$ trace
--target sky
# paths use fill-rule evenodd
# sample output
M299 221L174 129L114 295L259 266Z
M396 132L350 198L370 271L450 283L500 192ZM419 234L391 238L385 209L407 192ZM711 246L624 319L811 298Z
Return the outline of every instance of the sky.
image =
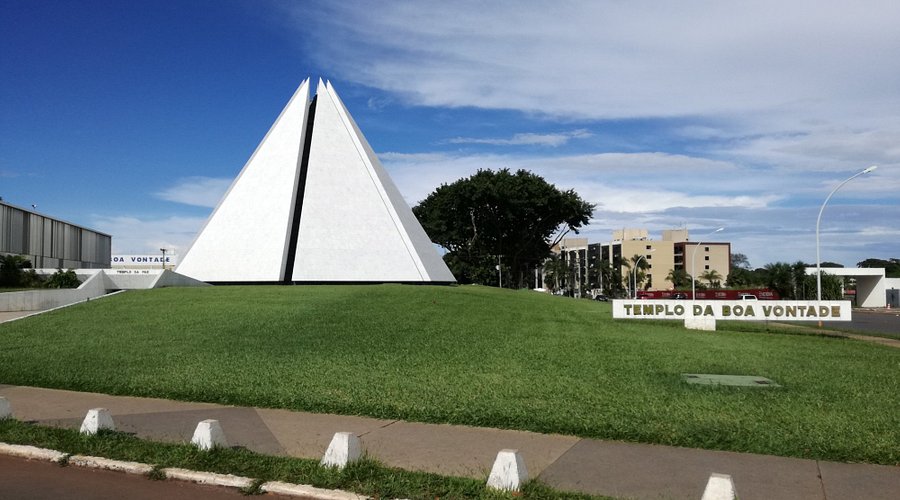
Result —
M873 164L879 168L846 184L829 200L821 221L821 260L852 266L865 258L900 258L900 1L830 1L494 1L325 2L296 0L0 0L0 197L7 202L113 235L113 254L182 253L304 78L330 80L409 204L414 205L439 186L473 174L479 169L527 169L597 205L591 221L579 234L593 242L609 241L615 228L645 228L658 240L663 229L687 228L695 242L722 226L714 241L728 241L757 268L772 262L816 261L816 216L829 193L842 181Z

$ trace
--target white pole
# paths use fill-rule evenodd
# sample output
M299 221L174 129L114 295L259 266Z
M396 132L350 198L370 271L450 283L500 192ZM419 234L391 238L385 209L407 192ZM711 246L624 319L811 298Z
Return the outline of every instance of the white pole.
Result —
M633 272L634 293L633 298L637 300L637 290L636 273L638 269L638 263L648 255L644 254L646 255L642 255L636 260ZM653 253L656 249L655 248L648 251L648 253Z
M819 243L820 239L820 224L822 215L826 205L832 196L843 186L850 181L857 177L871 172L878 168L875 166L871 166L859 172L858 172L845 180L832 190L823 203L818 214L816 225L816 258L817 296L817 303L821 301L821 268L820 247ZM820 320L817 325L822 326L822 322Z

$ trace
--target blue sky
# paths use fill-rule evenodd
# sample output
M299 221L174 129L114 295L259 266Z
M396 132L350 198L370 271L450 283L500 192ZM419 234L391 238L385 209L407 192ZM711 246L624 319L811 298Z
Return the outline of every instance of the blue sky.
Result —
M688 227L695 238L724 225L716 240L727 240L756 267L775 261L815 261L815 222L821 202L840 181L873 164L880 168L842 187L829 204L822 221L822 259L851 266L867 257L900 257L900 3L892 1L487 2L327 2L278 0L108 1L0 0L0 195L5 201L113 234L113 253L151 253L162 247L183 251L303 78L329 78L407 200L413 205L442 183L473 174L479 168L526 168L598 205L591 224L581 232L592 241L607 241L615 228L646 227L656 239L664 228Z

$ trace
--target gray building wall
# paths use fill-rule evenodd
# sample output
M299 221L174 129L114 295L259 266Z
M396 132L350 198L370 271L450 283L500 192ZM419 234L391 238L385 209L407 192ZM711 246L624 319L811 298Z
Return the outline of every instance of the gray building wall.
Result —
M888 305L892 308L900 308L900 278L885 278L886 294L886 300Z
M111 236L106 234L48 217L4 202L0 202L0 254L13 254L27 257L35 268L61 268L65 269L102 268L109 268L111 259Z

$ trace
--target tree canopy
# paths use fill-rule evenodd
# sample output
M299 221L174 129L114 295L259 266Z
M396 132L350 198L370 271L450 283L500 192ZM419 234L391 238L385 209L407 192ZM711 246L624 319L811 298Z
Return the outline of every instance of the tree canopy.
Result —
M579 228L589 222L594 206L584 200L573 190L562 191L539 176L524 170L519 170L513 174L507 168L498 171L480 170L472 176L439 187L412 210L431 239L449 252L443 257L460 283L497 284L497 272L495 266L499 265L512 275L510 280L504 276L504 283L523 287L529 270L542 263L550 254L550 249L569 231L577 233Z
M900 278L900 259L894 258L886 259L868 258L856 264L858 268L884 268L887 277L894 278Z

